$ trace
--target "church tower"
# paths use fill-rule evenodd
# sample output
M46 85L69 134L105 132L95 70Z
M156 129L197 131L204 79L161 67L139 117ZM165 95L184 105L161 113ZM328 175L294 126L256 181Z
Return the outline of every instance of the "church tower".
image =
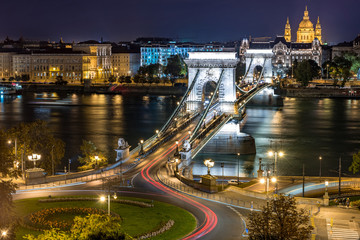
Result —
M318 18L315 30L315 38L317 38L320 42L322 45L322 32L321 25L319 20L319 16Z
M284 37L287 42L291 42L291 29L289 21L289 18L287 18L287 22L285 26L285 30Z
M315 36L313 23L310 21L309 17L309 13L306 5L306 8L304 12L303 20L300 22L299 27L297 33L297 42L300 43L311 43L314 39Z

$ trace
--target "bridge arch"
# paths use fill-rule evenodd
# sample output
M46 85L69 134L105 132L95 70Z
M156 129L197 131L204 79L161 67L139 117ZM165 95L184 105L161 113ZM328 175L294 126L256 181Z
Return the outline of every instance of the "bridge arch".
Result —
M248 69L247 74L245 77L245 82L252 82L255 76L254 71L257 66L261 66L263 69L263 74L262 76L265 81L266 82L270 83L272 81L273 73L272 61L273 53L271 49L247 49L245 56L246 68Z
M210 82L217 84L220 82L218 93L218 98L221 111L226 112L233 112L233 105L236 100L235 70L238 60L235 52L189 52L189 58L184 60L188 66L189 79L188 86L190 87L193 81L196 81L192 89L186 102L187 104L187 111L197 111L203 107L203 94L204 86Z

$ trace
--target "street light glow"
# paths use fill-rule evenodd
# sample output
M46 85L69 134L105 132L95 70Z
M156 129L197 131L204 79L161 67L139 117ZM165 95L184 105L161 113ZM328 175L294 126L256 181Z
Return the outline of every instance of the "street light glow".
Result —
M103 202L107 199L106 198L105 196L101 196L100 199L101 202Z
M265 179L263 178L261 178L260 181L261 184L264 184L265 183Z
M7 231L2 231L1 234L2 237L6 237L7 235Z
M144 140L141 139L140 142L142 145L144 142Z
M274 154L274 152L270 151L269 150L268 154L271 158Z
M272 177L271 180L272 183L274 183L278 180L274 177Z
M328 181L325 181L325 186L327 187L329 183Z
M283 152L279 152L279 156L281 157L285 155L284 154Z

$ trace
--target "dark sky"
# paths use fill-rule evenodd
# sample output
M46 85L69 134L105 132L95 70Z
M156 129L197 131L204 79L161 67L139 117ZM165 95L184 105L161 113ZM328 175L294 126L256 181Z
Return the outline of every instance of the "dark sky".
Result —
M318 15L323 28L323 36L329 43L353 40L360 32L360 0L220 0L101 0L15 0L11 1L3 1L1 5L0 23L0 41L8 36L17 40L21 35L26 39L58 41L61 36L67 42L92 39L99 40L102 36L104 40L115 41L121 41L132 40L138 37L158 36L169 37L179 40L200 41L224 41L239 40L250 35L255 37L283 35L287 16L289 16L294 40L298 26L302 18L305 5L308 5L310 20L315 24Z

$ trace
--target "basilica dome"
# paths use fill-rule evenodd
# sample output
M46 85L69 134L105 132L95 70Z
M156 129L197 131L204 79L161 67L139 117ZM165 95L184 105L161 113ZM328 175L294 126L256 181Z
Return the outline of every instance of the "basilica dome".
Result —
M299 30L302 29L307 28L305 29L311 28L313 29L314 27L312 22L308 19L304 19L300 22L299 26Z

